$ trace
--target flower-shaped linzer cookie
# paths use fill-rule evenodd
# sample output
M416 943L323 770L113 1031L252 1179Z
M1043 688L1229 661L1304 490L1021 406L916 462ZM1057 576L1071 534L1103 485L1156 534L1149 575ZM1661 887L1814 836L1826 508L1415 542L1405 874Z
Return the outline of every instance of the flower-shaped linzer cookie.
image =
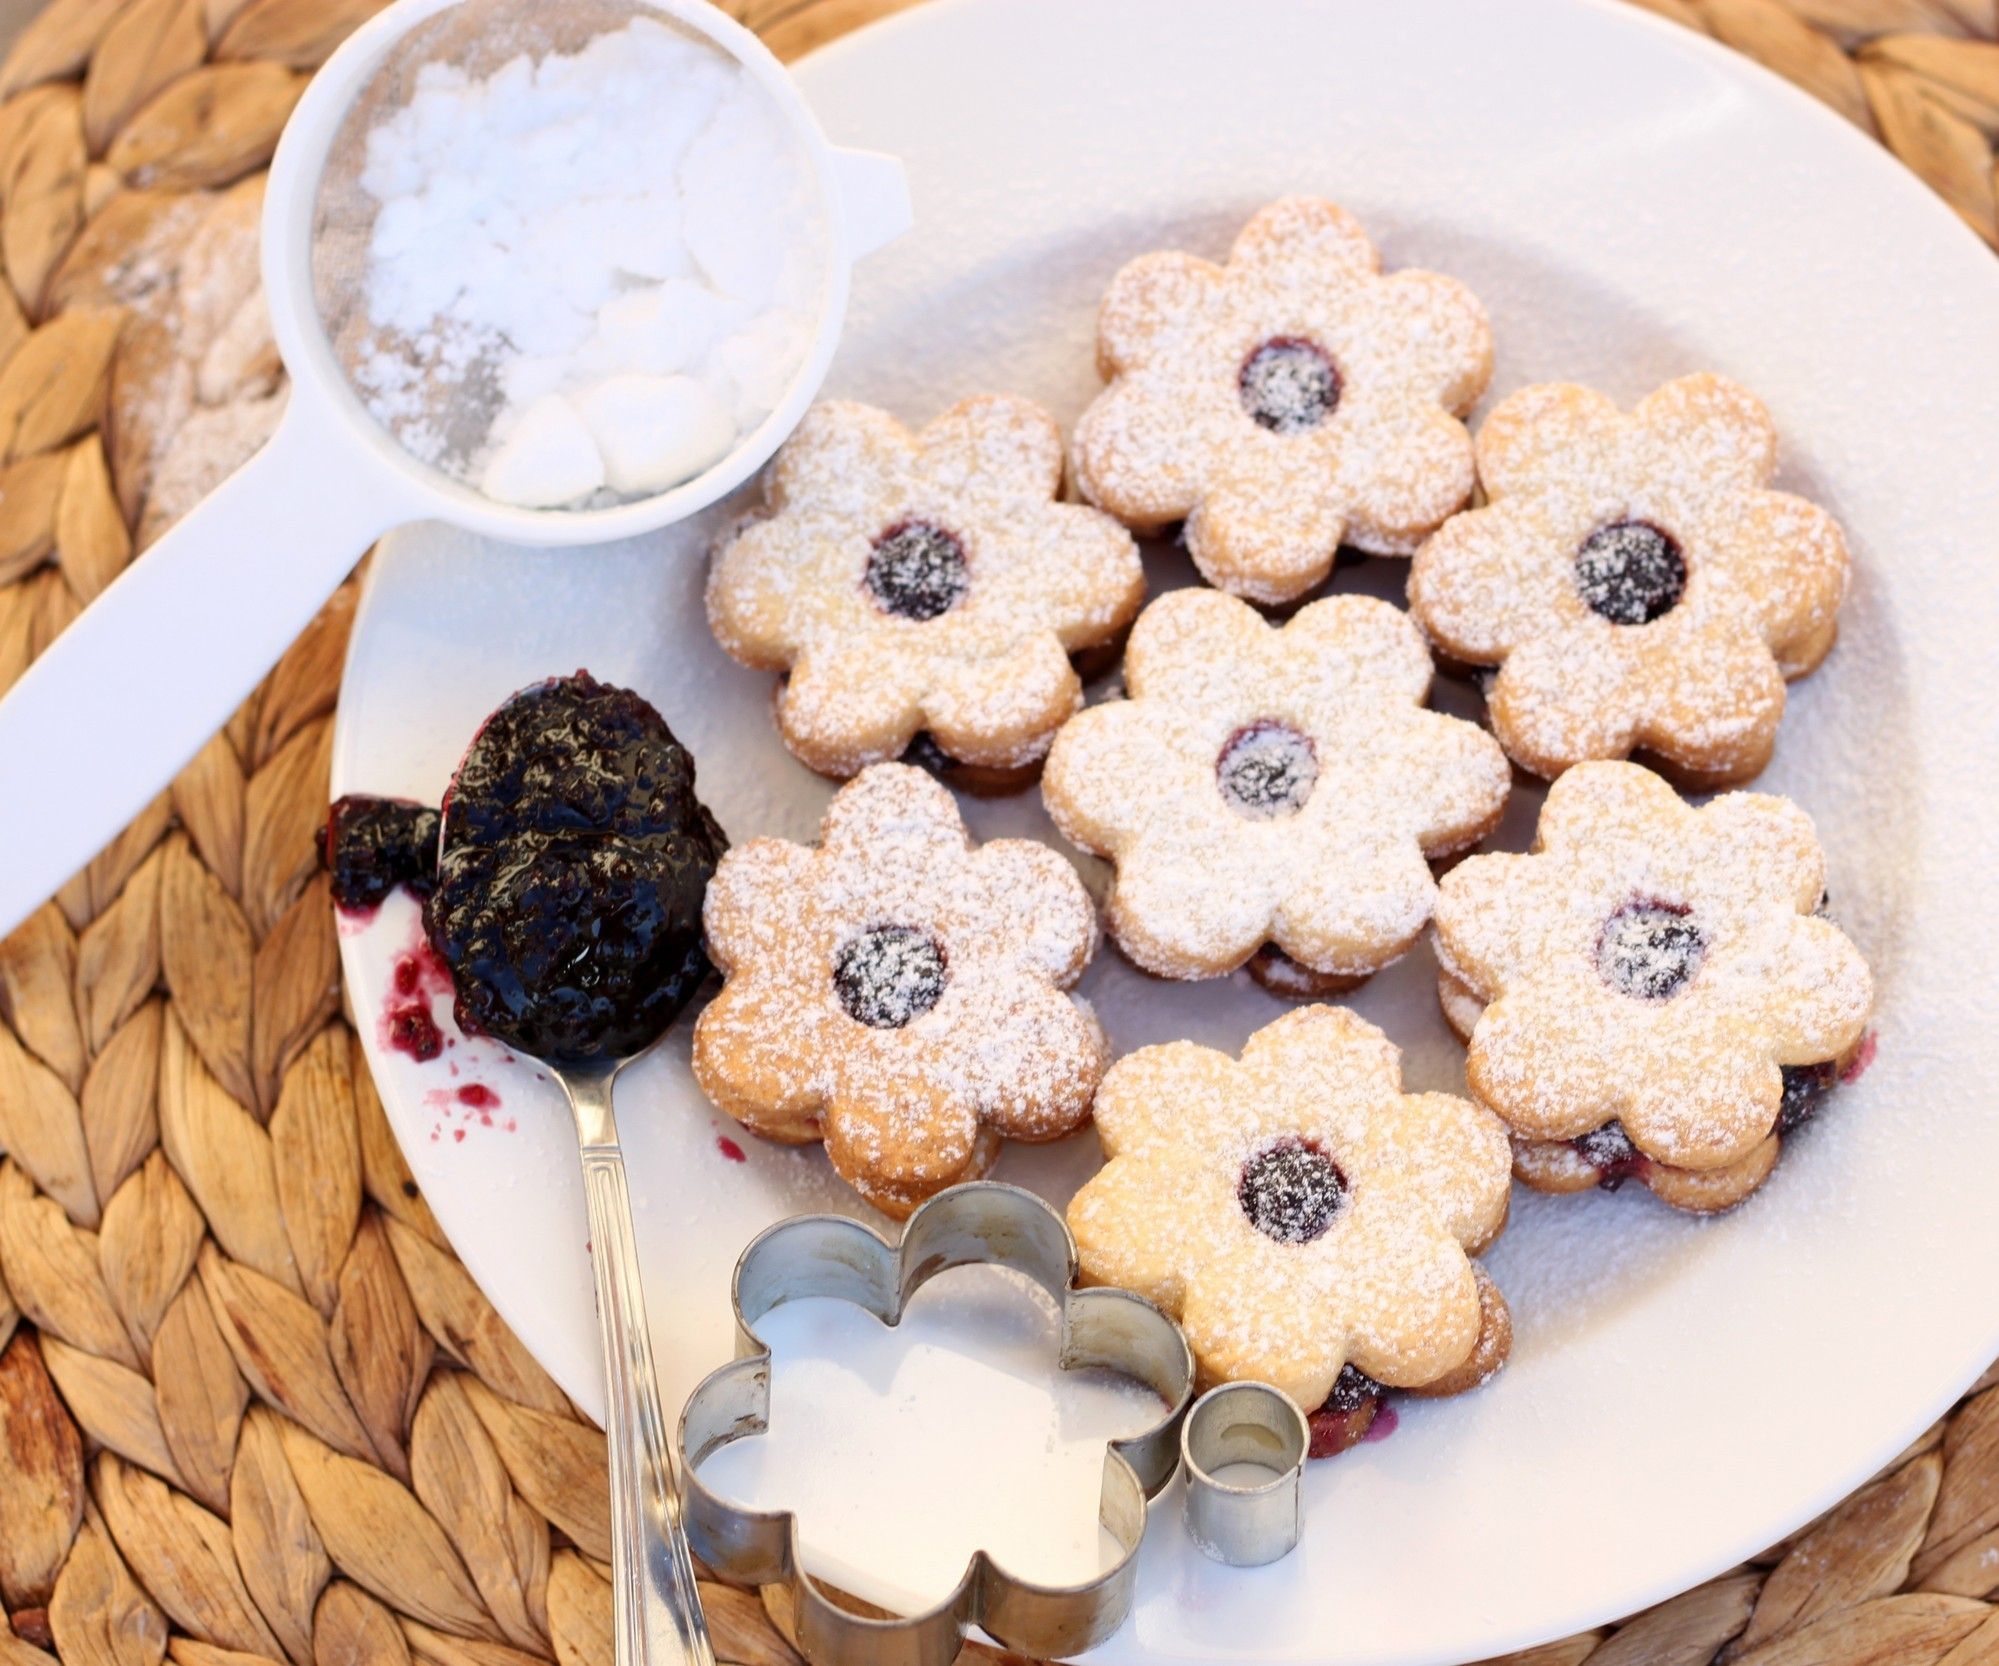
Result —
M1406 555L1469 496L1474 483L1471 441L1460 419L1482 394L1491 374L1491 335L1480 303L1457 281L1418 269L1382 275L1377 251L1352 215L1326 200L1292 196L1262 209L1242 228L1224 267L1176 251L1142 255L1120 270L1100 306L1097 358L1108 386L1081 418L1074 440L1075 474L1084 496L1142 531L1184 519L1188 548L1205 578L1224 590L1267 604L1293 600L1326 578L1342 541L1372 553Z
M1461 1097L1402 1092L1399 1053L1380 1031L1343 1008L1316 1006L1290 1012L1249 1037L1239 1060L1187 1041L1147 1047L1118 1060L1098 1092L1097 1124L1109 1161L1074 1198L1067 1214L1086 1278L1142 1292L1179 1319L1205 1378L1272 1382L1307 1408L1323 1407L1347 1369L1387 1386L1445 1393L1473 1386L1501 1364L1508 1336L1504 1305L1470 1260L1505 1224L1509 1191L1507 1139L1498 1120Z
M692 1064L701 1088L718 1107L756 1133L788 1144L823 1140L835 1170L878 1208L902 1216L929 1195L991 1166L1001 1136L1039 1142L1068 1134L1086 1119L1108 1055L1101 1029L1085 1004L1067 993L1096 948L1095 908L1072 867L1047 846L1014 838L973 846L949 791L916 768L888 763L869 768L832 798L815 847L763 837L729 851L708 887L704 918L710 956L727 981L695 1025Z
M1120 947L1143 969L1176 979L1225 975L1273 944L1290 983L1325 994L1358 981L1407 950L1430 917L1436 889L1427 860L1469 847L1499 819L1511 777L1498 745L1478 726L1422 708L1433 670L1418 630L1396 607L1373 598L1337 595L1308 605L1281 627L1266 622L1248 604L1209 589L1173 591L1151 604L1133 629L1124 668L1128 698L1084 710L1059 733L1043 776L1044 799L1057 825L1070 840L1116 863L1107 917Z
M1746 781L1767 765L1785 704L1785 680L1809 673L1831 648L1850 563L1841 530L1827 512L1797 496L1769 489L1777 443L1769 415L1750 392L1719 376L1701 373L1664 384L1624 415L1604 396L1566 383L1528 387L1502 401L1479 430L1476 455L1487 504L1453 517L1417 553L1408 585L1411 610L1444 654L1469 665L1499 667L1488 701L1494 729L1513 760L1546 777L1585 759L1622 758L1642 748L1691 789Z
M787 673L775 709L785 743L809 767L837 778L903 754L920 733L987 785L1024 785L1054 732L1081 702L1081 685L1069 655L1114 641L1135 615L1143 597L1143 573L1131 536L1099 510L1055 501L1062 474L1062 438L1052 418L1029 401L992 395L964 401L914 435L885 411L844 401L816 405L780 453L768 480L766 513L737 532L718 553L706 592L711 626L723 649L748 666Z
M1513 1130L1519 1177L1542 1190L1566 1191L1635 1177L1675 1206L1706 1212L1730 1206L1763 1181L1789 1133L1862 1041L1872 1002L1871 974L1853 943L1818 908L1826 862L1809 818L1785 798L1732 792L1696 810L1659 777L1632 763L1590 762L1566 772L1548 793L1533 853L1470 857L1443 878L1435 921L1447 1013L1470 1030L1467 1075L1474 1095Z

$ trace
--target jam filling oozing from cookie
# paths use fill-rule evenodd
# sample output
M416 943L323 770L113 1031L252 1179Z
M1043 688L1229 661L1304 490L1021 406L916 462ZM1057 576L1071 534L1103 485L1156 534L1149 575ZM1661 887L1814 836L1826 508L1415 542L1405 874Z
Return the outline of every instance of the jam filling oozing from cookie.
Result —
M710 970L701 941L705 890L728 841L694 792L694 761L646 700L580 673L523 689L498 709L475 736L446 797L437 885L424 912L430 942L453 975L459 1024L536 1058L558 1063L629 1056L651 1044L689 1001Z
M1577 583L1584 601L1596 614L1620 626L1650 623L1671 610L1682 599L1687 579L1686 563L1677 542L1661 528L1644 520L1621 520L1598 528L1582 543L1576 558Z
M1656 901L1633 901L1608 919L1598 939L1596 965L1605 982L1621 993L1640 1000L1661 1001L1678 994L1698 971L1707 949L1707 940L1684 907Z
M921 622L937 619L962 601L969 588L968 562L960 539L950 531L923 520L904 520L878 535L869 554L864 583L876 605L889 615Z
M1384 1403L1384 1386L1349 1364L1343 1366L1326 1401L1308 1415L1309 1457L1316 1458L1334 1457L1365 1439Z
M948 980L945 950L929 934L913 927L891 924L870 927L845 942L835 954L834 984L843 1008L855 1021L876 1029L900 1029L932 1009L943 995Z
M1383 1385L1351 1364L1344 1364L1325 1403L1327 1409L1344 1413L1358 1410L1367 1400L1380 1398L1385 1391Z
M1582 1159L1599 1172L1599 1185L1614 1192L1623 1182L1642 1173L1646 1160L1631 1141L1619 1122L1614 1119L1570 1142Z
M1342 390L1342 377L1332 360L1318 345L1299 337L1275 337L1256 348L1243 362L1238 377L1240 395L1246 411L1259 426L1281 435L1297 434L1318 426L1337 409Z
M1223 799L1237 815L1253 820L1278 820L1298 813L1310 797L1318 774L1315 746L1308 737L1281 723L1263 719L1239 729L1229 737L1217 760L1217 780Z
M1839 1067L1837 1061L1823 1061L1815 1064L1781 1067L1782 1092L1775 1130L1780 1135L1788 1135L1813 1117L1826 1095L1839 1084Z
M330 873L333 903L344 911L374 910L400 884L417 896L427 895L434 885L438 860L439 812L409 801L349 794L333 802L319 840L321 861Z
M1237 1191L1239 1206L1256 1229L1277 1242L1296 1245L1314 1241L1328 1230L1346 1197L1347 1179L1330 1157L1313 1145L1297 1137L1286 1137L1269 1145L1248 1160L1241 1172Z

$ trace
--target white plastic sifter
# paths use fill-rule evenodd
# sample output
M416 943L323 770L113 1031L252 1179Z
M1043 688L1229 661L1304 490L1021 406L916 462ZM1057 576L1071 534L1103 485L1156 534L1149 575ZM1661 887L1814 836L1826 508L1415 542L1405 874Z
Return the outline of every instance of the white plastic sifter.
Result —
M758 470L795 426L823 380L843 325L852 262L908 227L907 182L895 158L834 148L770 51L706 0L399 0L358 30L318 73L293 114L271 167L262 231L262 272L275 338L292 381L287 409L272 440L247 464L130 567L36 662L0 704L0 934L6 934L143 808L215 732L379 535L411 520L440 519L517 545L597 544L661 528L707 507ZM712 467L667 491L601 508L534 510L505 507L417 460L372 419L346 377L328 331L326 185L347 171L368 124L357 118L426 62L489 55L497 43L544 40L565 48L639 16L662 17L733 59L785 116L809 167L827 242L814 338L778 405Z

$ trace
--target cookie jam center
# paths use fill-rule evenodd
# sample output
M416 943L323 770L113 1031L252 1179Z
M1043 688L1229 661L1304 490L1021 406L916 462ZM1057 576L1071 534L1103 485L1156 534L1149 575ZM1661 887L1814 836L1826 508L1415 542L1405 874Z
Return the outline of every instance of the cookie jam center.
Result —
M1315 748L1309 737L1275 720L1260 720L1237 730L1229 737L1217 759L1217 782L1223 799L1237 815L1253 820L1278 820L1297 814L1311 796L1318 773Z
M916 928L893 924L870 927L845 942L834 957L834 984L842 1006L853 1020L876 1029L900 1029L930 1010L942 996L947 980L944 949L928 934Z
M1318 427L1338 407L1343 379L1330 357L1312 341L1283 335L1264 342L1243 361L1238 378L1240 396L1246 412L1262 428L1285 436Z
M1585 602L1595 613L1617 625L1638 625L1652 622L1672 609L1682 599L1688 574L1678 543L1658 526L1644 520L1620 520L1595 529L1581 545L1576 558L1577 585Z
M1622 994L1646 1001L1662 1001L1679 993L1698 971L1708 946L1705 937L1684 907L1653 901L1633 901L1613 915L1603 927L1596 948L1596 966L1606 982Z
M869 554L864 583L875 604L890 615L921 622L938 618L962 601L970 585L965 549L957 536L948 530L922 520L907 520L892 526L877 537Z
M1288 1136L1262 1149L1244 1165L1237 1188L1238 1205L1255 1229L1277 1242L1296 1245L1311 1242L1326 1233L1346 1197L1347 1179L1328 1155L1302 1139Z

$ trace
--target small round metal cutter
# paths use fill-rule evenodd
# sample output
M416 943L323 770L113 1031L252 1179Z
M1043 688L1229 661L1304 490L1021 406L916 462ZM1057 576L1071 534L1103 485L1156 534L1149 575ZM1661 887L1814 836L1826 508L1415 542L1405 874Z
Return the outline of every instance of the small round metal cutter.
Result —
M1101 1644L1129 1615L1148 1504L1178 1468L1179 1425L1193 1391L1193 1360L1179 1328L1144 1297L1114 1288L1076 1289L1077 1255L1061 1215L1033 1194L1008 1185L980 1181L943 1191L912 1213L896 1246L854 1219L822 1215L790 1219L766 1230L742 1253L732 1282L739 1359L704 1378L687 1402L677 1431L687 1534L696 1555L723 1576L748 1585L784 1584L793 1596L798 1648L813 1666L947 1666L958 1656L966 1630L978 1626L1003 1646L1034 1656L1064 1658ZM700 1479L700 1465L721 1446L768 1428L771 1358L752 1327L782 1302L816 1296L848 1300L894 1326L917 1288L940 1272L970 1263L1008 1266L1037 1282L1059 1304L1061 1368L1108 1368L1149 1386L1162 1400L1159 1420L1137 1434L1108 1444L1104 1466L1099 1519L1120 1547L1114 1564L1088 1583L1051 1588L1012 1576L984 1550L975 1552L953 1591L927 1611L904 1618L866 1618L838 1605L805 1573L796 1519L788 1512L749 1510L713 1493Z
M1202 1553L1237 1568L1256 1566L1279 1560L1296 1546L1303 1526L1302 1475L1309 1447L1308 1421L1296 1402L1276 1387L1254 1382L1229 1382L1211 1389L1196 1402L1181 1427L1181 1445L1185 1471L1185 1511L1190 1536ZM1234 1465L1252 1465L1266 1474L1264 1479L1218 1479L1219 1472Z

